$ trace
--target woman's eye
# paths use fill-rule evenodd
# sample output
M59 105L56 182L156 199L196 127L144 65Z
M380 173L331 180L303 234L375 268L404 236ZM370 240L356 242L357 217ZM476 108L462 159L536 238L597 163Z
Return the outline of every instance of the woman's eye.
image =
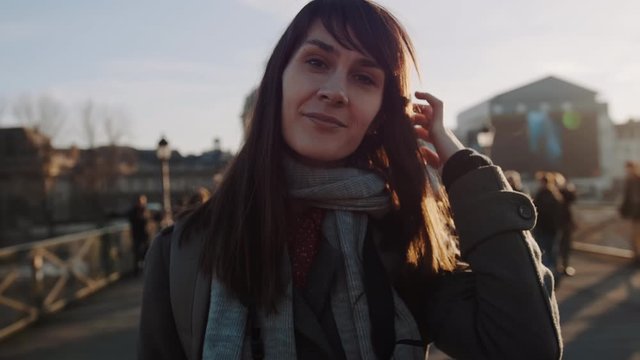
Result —
M357 74L354 76L357 81L365 85L375 85L375 81L371 76L364 74Z
M318 69L322 69L327 67L327 65L323 60L316 58L312 58L308 60L307 59L306 63L313 67Z

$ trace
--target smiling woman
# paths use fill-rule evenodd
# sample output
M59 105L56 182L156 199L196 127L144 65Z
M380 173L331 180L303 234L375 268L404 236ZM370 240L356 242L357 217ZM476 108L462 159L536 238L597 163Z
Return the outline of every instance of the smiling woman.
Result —
M416 92L413 104L407 79L414 52L409 36L387 10L367 0L315 0L306 5L291 22L273 51L260 86L246 141L213 197L156 238L148 255L140 332L139 357L145 359L424 359L431 342L455 358L492 359L548 359L561 357L558 317L550 272L541 263L539 250L529 233L535 222L535 212L529 198L510 189L500 169L485 157L465 148L443 124L443 102L427 92ZM442 166L443 187L430 181L438 177L429 165ZM436 152L418 146L418 139L433 143Z
M381 106L385 79L384 72L371 57L356 50L343 47L327 30L320 21L316 20L309 30L303 44L295 53L283 73L282 127L284 140L298 159L322 162L339 162L354 152L371 126Z

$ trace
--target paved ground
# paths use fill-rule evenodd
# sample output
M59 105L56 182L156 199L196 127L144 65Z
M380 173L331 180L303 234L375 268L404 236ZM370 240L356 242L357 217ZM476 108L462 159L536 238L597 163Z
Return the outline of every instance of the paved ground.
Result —
M560 309L565 349L565 359L619 359L640 360L640 268L631 266L629 259L613 256L606 256L580 251L573 255L573 266L578 270L574 277L561 279L557 293ZM141 279L127 279L45 320L0 344L0 359L24 360L39 359L116 359L120 360L135 359L136 328L138 319L141 288ZM624 224L609 217L613 212L609 209L586 215L592 227L588 232L578 232L579 240L604 246L628 247L626 240L627 230ZM436 351L430 356L430 360L448 359Z
M141 278L127 278L69 307L63 311L47 318L22 332L15 335L0 344L0 359L23 360L48 359L81 360L127 360L136 358L135 352L142 285Z
M631 263L632 255L630 241L630 224L618 218L616 206L608 207L586 207L577 209L577 217L579 228L573 241L585 243L576 245L581 248L590 249L587 245L591 244L604 247L591 253L575 252L574 263L578 273L574 277L561 279L557 295L560 309L566 359L631 359L640 360L640 267ZM597 255L597 252L616 254L620 256Z
M564 359L581 359L640 360L640 268L630 265L629 259L624 259L581 252L576 252L573 257L573 264L577 271L575 276L561 279L557 292L561 318L561 327L565 345ZM429 360L442 360L450 358L435 350Z
M640 268L630 265L630 260L586 254L577 254L574 262L577 272L576 276L562 280L557 293L560 309L562 329L565 345L565 359L631 359L640 360Z

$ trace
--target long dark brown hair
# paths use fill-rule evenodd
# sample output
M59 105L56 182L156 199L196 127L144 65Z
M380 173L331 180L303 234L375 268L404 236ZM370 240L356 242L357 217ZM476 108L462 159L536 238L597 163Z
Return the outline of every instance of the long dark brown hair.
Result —
M441 210L445 200L431 184L416 142L416 136L408 114L410 94L408 84L410 64L415 64L413 46L405 30L387 10L369 0L314 0L307 4L295 17L278 42L269 60L259 88L245 143L228 169L222 182L212 198L187 218L182 239L203 235L206 239L202 255L202 271L211 272L244 303L252 302L269 311L274 310L286 284L281 271L287 235L287 189L282 162L287 148L281 130L282 76L287 64L304 40L311 24L318 19L344 48L354 49L372 56L385 72L385 80L382 105L375 119L376 131L365 139L348 161L350 165L374 170L385 178L394 203L393 217L398 219L397 238L389 239L406 252L407 261L431 273L454 268L454 253L447 245L450 238L449 219Z

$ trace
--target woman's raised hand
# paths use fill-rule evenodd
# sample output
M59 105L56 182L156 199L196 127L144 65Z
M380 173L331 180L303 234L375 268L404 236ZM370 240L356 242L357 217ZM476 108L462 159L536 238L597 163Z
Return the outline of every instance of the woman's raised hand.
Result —
M421 146L420 150L425 160L431 165L436 168L442 165L456 152L464 147L452 132L444 126L443 115L443 110L444 106L442 101L430 94L425 92L416 92L415 95L417 99L426 101L426 104L417 102L413 104L413 112L412 119L418 138L430 143L434 145L436 152L425 146Z

